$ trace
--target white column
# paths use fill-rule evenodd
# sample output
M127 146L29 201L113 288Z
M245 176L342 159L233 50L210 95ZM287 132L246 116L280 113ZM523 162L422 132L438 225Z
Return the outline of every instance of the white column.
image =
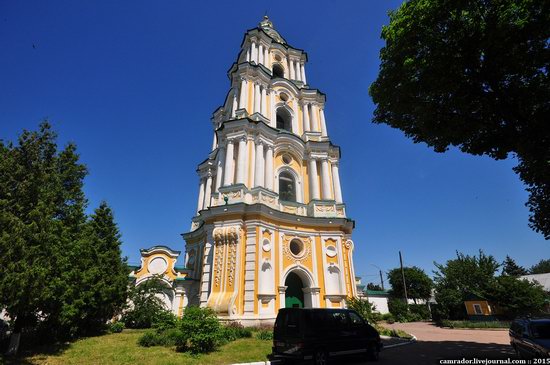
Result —
M197 209L197 213L203 209L204 196L205 186L205 180L201 178L200 180L199 191L198 202Z
M343 201L340 182L339 173L339 166L338 162L336 162L332 164L332 176L333 180L335 197L336 203L343 203Z
M232 103L231 116L233 119L236 115L237 105L237 91L235 88L233 95Z
M238 157L236 177L236 184L246 184L245 180L246 174L245 175L246 169L246 161L247 163L246 154L246 138L242 137L239 141L238 150Z
M265 66L264 59L264 48L262 44L260 42L259 46L259 50L258 54L259 58L258 64L264 64Z
M252 42L251 45L251 62L255 62L257 65L258 61L258 56L257 47L255 42Z
M260 111L260 87L258 83L255 83L254 86L254 106L253 113L259 113Z
M301 72L302 80L304 84L307 84L305 70L304 64L302 62L301 67Z
M295 80L295 71L294 60L289 60L290 75L290 79L293 80Z
M273 147L269 145L268 144L266 152L265 165L265 188L269 190L273 190L273 172L274 168L273 163Z
M218 151L217 157L216 168L216 174L215 191L219 191L218 190L221 185L223 180L222 179L224 169L225 157L225 149L226 148L220 147Z
M255 164L255 177L254 186L257 187L263 187L264 185L264 161L263 144L260 140L256 141Z
M310 158L309 162L309 166L310 188L310 195L312 200L315 199L320 199L319 188L318 178L317 167L317 162L314 158Z
M309 111L309 104L308 104L304 102L302 106L303 112L303 124L304 132L309 132L310 130Z
M270 68L270 63L268 47L265 47L264 52L264 65L268 68Z
M318 114L317 109L317 105L315 104L311 104L311 115L312 131L318 132L319 130Z
M203 208L204 209L208 208L210 205L211 196L212 180L212 175L210 171L209 170L208 175L206 182L204 197Z
M297 61L295 62L296 72L295 70L296 79L299 81L301 81L301 77L300 66L299 61Z
M263 116L267 118L267 102L266 97L267 97L266 93L266 89L263 85L261 88L261 111L260 111Z
M247 170L249 174L247 181L247 186L254 187L255 171L255 160L256 162L255 151L256 151L255 142L254 138L252 138L247 141L247 151L250 151L250 155L248 159L251 163L253 165L252 168L248 168Z
M216 148L217 143L217 139L216 132L214 132L212 146L211 152L212 151Z
M239 99L239 109L247 109L248 92L247 91L248 87L248 83L246 79L245 78L241 78L240 94Z
M246 52L246 61L249 62L250 62L250 48L248 48Z
M275 101L275 93L273 89L268 89L268 94L270 98L270 126L274 128L276 127L276 120Z
M329 200L331 199L330 182L329 171L328 160L324 158L321 162L321 172L322 192L322 196L323 200Z
M327 131L326 124L325 120L324 109L320 109L320 113L321 129L322 136L327 136Z
M234 168L234 148L233 141L228 139L227 143L225 160L223 185L226 186L231 185L233 184Z

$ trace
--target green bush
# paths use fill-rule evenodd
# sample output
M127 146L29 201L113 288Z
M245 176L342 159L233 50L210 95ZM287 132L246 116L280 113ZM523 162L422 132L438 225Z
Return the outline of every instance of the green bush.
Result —
M376 323L378 317L374 314L375 306L367 300L361 299L354 297L347 300L347 308L354 310L370 323Z
M414 319L416 320L429 320L430 318L430 312L428 306L425 304L410 304L409 307L409 313L419 319Z
M261 330L256 333L255 337L260 340L273 340L273 331L269 330Z
M160 311L153 317L152 324L152 328L156 329L158 333L162 333L164 331L168 329L177 328L179 319L171 312L167 311Z
M193 353L206 353L214 350L218 344L222 341L223 331L216 314L209 308L190 307L185 310L184 315L180 322L180 327L182 335L176 344L178 351L189 351Z
M138 340L138 345L144 347L158 346L161 345L162 341L161 336L157 333L153 331L148 331L143 334Z
M409 320L409 314L408 310L407 305L403 300L396 298L390 298L388 302L388 307L390 312L394 317L396 322L408 322Z
M124 322L122 322L116 321L118 322L114 322L109 325L109 331L112 333L118 333L122 332L125 327L125 326Z
M240 338L248 338L252 337L252 329L244 327L244 326L237 322L231 322L222 327L222 333L223 331L222 337L228 342L233 341Z
M445 320L441 320L438 324L443 327L456 328L509 328L510 323L505 321L465 321Z
M170 347L175 346L183 340L184 336L182 332L179 328L168 328L160 333L159 335L160 337L160 341L159 345Z
M386 313L382 315L381 316L381 320L383 320L390 324L394 323L395 321L395 317L390 313Z

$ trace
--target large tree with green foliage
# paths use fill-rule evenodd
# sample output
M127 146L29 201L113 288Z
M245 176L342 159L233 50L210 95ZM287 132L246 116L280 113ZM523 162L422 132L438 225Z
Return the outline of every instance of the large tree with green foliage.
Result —
M537 274L550 273L550 259L541 259L538 263L534 265L529 269L529 273L532 274Z
M415 266L411 267L405 267L403 270L405 278L407 297L414 300L415 304L420 299L426 300L430 298L433 286L433 282L423 270ZM391 292L391 296L399 298L404 298L404 293L402 275L400 268L396 268L388 271L388 279L392 287Z
M487 155L495 159L503 159L512 154L518 158L518 164L514 169L526 186L529 193L527 205L531 213L529 220L530 227L550 240L550 129L547 124L550 113L550 46L550 2L537 0L487 0L453 1L407 0L390 15L390 24L383 27L382 34L385 44L380 53L381 63L379 75L369 89L376 106L373 122L387 124L402 131L415 142L424 142L438 152L444 152L451 146L458 147L461 151L476 155Z
M496 279L494 287L488 293L488 298L498 305L504 312L507 317L512 318L524 314L535 314L541 311L544 306L547 295L544 291L541 285L524 280L511 276L501 276Z
M493 256L486 254L480 250L478 256L473 256L467 255L457 252L457 259L448 260L445 265L433 262L437 269L434 273L434 277L436 292L436 298L442 317L448 317L459 318L465 316L464 301L468 295L473 294L482 297L486 297L488 292L495 286L495 274L500 266Z
M46 331L48 339L64 338L97 331L125 300L125 286L127 275L122 268L124 264L120 256L120 242L118 232L109 209L104 203L89 220L85 213L87 202L82 189L87 170L81 163L74 144L69 144L62 150L58 150L55 134L48 123L44 121L38 131L24 131L19 137L17 144L1 141L0 149L0 308L4 308L12 318L15 332L32 328Z
M520 276L525 275L528 273L526 269L524 267L520 266L508 255L507 255L502 265L503 269L502 270L502 275L505 276L519 277Z

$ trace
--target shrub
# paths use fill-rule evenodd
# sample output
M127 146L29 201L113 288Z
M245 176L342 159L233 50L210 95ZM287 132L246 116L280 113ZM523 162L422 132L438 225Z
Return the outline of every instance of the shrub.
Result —
M390 313L386 313L382 315L381 316L381 320L383 320L390 324L394 323L395 321L395 320L394 316Z
M260 340L273 340L273 331L269 330L261 330L256 333L255 337Z
M367 300L361 299L354 297L347 300L347 308L354 310L362 316L366 320L370 323L376 323L377 318L374 314L375 306Z
M118 333L122 332L125 327L125 326L124 322L122 322L116 321L118 322L114 322L109 325L109 331L112 333Z
M396 321L401 322L407 322L409 317L409 313L407 307L408 307L406 303L402 300L397 298L391 298L388 302L388 307L390 312L394 317Z
M438 324L443 327L456 328L509 328L510 323L506 321L463 321L445 320L441 320Z
M143 347L147 347L156 346L160 345L162 341L161 336L157 333L153 331L148 331L143 334L138 340L138 345Z
M152 327L156 329L158 333L162 333L164 331L168 329L176 328L178 325L178 319L172 312L166 311L159 311L153 318Z
M168 328L159 334L160 339L159 344L160 345L168 347L175 346L179 343L184 339L184 336L182 332L179 328Z
M241 338L248 338L252 337L252 330L249 328L244 327L244 326L237 322L230 322L223 327L222 332L223 332L222 336L227 342L235 340Z
M411 315L415 316L415 318L418 318L413 320L429 320L430 318L430 312L428 306L425 304L410 304L409 307L409 311Z
M185 351L189 350L193 353L206 353L214 350L222 339L223 331L218 319L212 309L208 308L190 307L185 310L184 316L180 322L180 327L182 335L176 344L178 351Z

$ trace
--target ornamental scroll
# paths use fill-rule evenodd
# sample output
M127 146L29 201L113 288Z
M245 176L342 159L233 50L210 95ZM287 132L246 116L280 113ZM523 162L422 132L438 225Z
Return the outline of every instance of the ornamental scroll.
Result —
M224 285L232 288L234 284L236 267L237 253L237 246L239 231L236 227L228 227L224 228L216 228L213 233L214 243L214 285L218 290L223 284L222 278L225 271L226 284Z

